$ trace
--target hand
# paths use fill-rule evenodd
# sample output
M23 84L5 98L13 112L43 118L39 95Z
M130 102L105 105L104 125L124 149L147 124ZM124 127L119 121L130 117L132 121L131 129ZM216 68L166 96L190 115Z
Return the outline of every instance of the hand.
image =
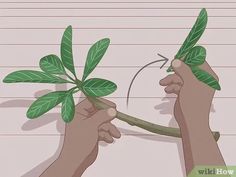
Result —
M121 134L118 130L110 121L114 119L117 112L115 108L115 104L103 99L101 100L112 107L105 110L97 110L91 102L86 99L80 103L76 107L76 111L75 116L72 122L67 124L65 130L65 135L63 147L60 155L58 159L53 163L51 171L50 168L45 172L46 176L45 177L51 176L55 176L59 177L64 176L70 177L74 176L78 177L82 175L85 170L96 160L98 152L98 141L104 141L107 143L111 143L115 140L112 138L120 138Z
M160 85L166 86L165 91L167 94L173 93L178 96L175 103L174 112L175 117L181 129L185 127L193 125L194 126L209 126L209 115L213 97L215 92L215 90L198 80L194 75L189 67L184 63L180 60L175 60L172 62L172 66L176 74L169 75L160 81ZM206 62L199 67L206 71L218 80L217 76Z
M177 97L174 108L174 114L177 121L179 125L181 132L186 171L187 175L190 173L195 166L213 165L220 166L226 165L215 140L212 135L209 125L209 115L212 102L215 90L198 80L194 75L191 70L186 64L179 60L174 60L172 64L175 74L170 75L160 81L161 86L166 86L165 90L167 93L173 93L177 95ZM218 78L209 65L205 62L200 68L206 71L218 80Z

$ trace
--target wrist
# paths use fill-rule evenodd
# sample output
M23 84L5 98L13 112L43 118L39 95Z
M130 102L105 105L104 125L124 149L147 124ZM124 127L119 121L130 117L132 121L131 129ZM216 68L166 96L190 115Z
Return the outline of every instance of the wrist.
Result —
M211 131L209 125L209 116L200 116L202 117L196 116L191 116L193 117L189 117L186 119L185 120L180 128L182 130L186 130L184 129L191 131L191 132L195 132L195 131L197 132L202 131L206 132Z
M73 154L69 151L62 150L62 151L57 160L61 163L65 163L71 166L73 168L71 169L76 169L82 164L85 159L85 157L84 156L79 154L79 151L77 154Z
M208 143L206 142L209 141L209 137L212 137L213 138L211 131L209 127L202 128L196 127L186 127L182 129L180 129L182 138L182 141L184 142L195 143L199 143L203 145Z
M63 156L59 156L57 160L55 162L56 167L57 165L57 170L60 171L60 175L62 175L58 177L60 177L64 176L65 177L65 176L72 177L76 171L78 167L76 164L71 161L69 160L71 159L66 158Z
M66 176L71 177L75 174L76 170L76 166L69 161L65 159L60 156L43 172L43 174L39 176L42 177L49 177L53 176L60 177L64 177Z

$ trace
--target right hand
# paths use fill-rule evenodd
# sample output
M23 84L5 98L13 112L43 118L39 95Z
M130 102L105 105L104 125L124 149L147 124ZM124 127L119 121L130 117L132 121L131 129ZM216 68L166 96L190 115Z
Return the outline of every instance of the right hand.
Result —
M57 160L46 169L40 177L50 177L54 176L59 177L77 177L82 176L83 172L96 160L98 153L98 141L104 141L111 144L114 140L113 138L120 138L121 135L119 131L111 122L115 117L117 112L115 108L116 106L115 104L107 100L102 99L101 101L105 103L111 107L109 109L99 110L90 102L86 99L76 106L76 107L74 120L66 125L64 140L63 146L60 154Z
M87 99L86 99L80 103L76 107L76 113L74 119L70 124L66 124L65 136L63 148L61 154L61 159L66 159L65 162L67 165L73 163L71 164L75 166L76 172L74 176L81 176L84 170L92 164L96 160L98 153L98 142L103 141L107 143L113 143L115 137L120 139L121 135L118 129L111 122L115 117L117 112L115 104L109 101L104 99L99 99L111 107L109 109L99 110Z
M214 89L203 83L196 78L189 67L185 63L180 60L175 60L172 62L172 66L176 74L169 75L160 81L160 85L166 86L165 92L169 94L173 93L177 95L177 98L175 103L174 112L175 117L181 129L182 128L187 126L196 127L194 126L203 127L201 126L209 127L209 115L212 102L215 91ZM218 80L217 76L208 64L206 62L199 67L206 71Z

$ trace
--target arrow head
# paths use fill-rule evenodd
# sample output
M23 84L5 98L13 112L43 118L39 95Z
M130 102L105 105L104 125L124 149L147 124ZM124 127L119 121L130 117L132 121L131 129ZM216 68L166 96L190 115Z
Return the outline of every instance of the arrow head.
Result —
M160 69L161 69L166 65L169 60L169 59L162 55L158 53L158 56L162 57L164 59L159 61L164 61L163 65L161 65Z

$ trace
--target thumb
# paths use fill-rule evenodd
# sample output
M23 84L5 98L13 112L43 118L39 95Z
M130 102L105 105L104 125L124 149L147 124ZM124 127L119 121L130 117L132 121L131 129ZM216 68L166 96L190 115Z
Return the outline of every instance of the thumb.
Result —
M93 122L94 125L98 127L104 123L108 122L112 120L116 117L117 113L117 111L113 108L107 108L109 109L105 109L97 111L93 116L91 116L89 120Z
M176 59L172 61L172 66L176 74L181 77L183 81L189 81L193 79L195 79L195 78L189 66L185 64L185 63L178 59Z

